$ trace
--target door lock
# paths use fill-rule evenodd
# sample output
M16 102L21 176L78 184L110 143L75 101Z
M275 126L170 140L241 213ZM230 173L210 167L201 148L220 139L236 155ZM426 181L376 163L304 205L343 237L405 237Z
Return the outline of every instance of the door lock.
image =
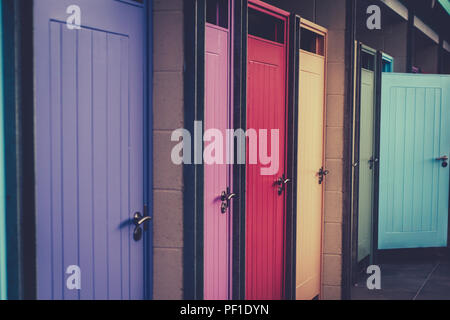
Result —
M442 167L445 168L448 166L448 160L449 160L448 156L445 155L441 157L436 159L438 161L442 161Z
M224 214L226 213L230 205L230 201L234 198L237 198L237 194L233 193L230 193L230 189L228 188L227 187L227 191L223 191L220 197L221 201L222 201L221 208L221 213Z
M368 162L369 162L369 169L371 170L373 169L375 164L379 162L379 159L378 158L374 158L373 155Z
M329 172L328 170L324 170L323 166L322 169L321 167L318 173L319 177L319 184L321 185L323 183L325 176L326 176L330 173Z
M276 181L276 183L278 186L278 195L281 196L285 190L285 187L287 183L291 182L291 179L287 179L284 174Z
M147 230L147 222L149 222L152 218L149 216L144 217L140 212L136 212L133 219L133 223L135 226L133 237L135 241L140 241L142 238L143 232L142 227L144 227L144 230Z

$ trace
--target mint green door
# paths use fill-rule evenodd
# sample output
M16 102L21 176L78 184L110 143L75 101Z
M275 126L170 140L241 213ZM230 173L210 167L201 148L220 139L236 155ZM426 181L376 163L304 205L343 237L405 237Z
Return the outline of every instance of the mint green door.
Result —
M380 135L379 217L378 249L389 249L431 247L443 247L447 245L449 190L449 167L443 157L450 155L450 76L434 75L383 73L382 80L382 93Z
M375 82L375 72L364 68L361 68L361 86L360 109L360 127L359 164L359 189L358 222L358 262L371 255L372 249L372 220L374 173L373 169L374 161L374 104Z
M3 124L3 110L4 106L3 87L3 50L2 45L3 41L2 18L2 2L0 2L0 300L6 299L6 234L5 217L6 219L5 210L5 191L4 178L5 180L4 171L4 147Z

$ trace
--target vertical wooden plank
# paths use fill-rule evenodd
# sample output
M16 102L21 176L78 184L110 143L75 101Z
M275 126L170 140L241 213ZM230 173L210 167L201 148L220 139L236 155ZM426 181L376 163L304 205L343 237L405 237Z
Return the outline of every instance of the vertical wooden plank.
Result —
M393 211L393 232L402 232L403 208L404 201L403 197L404 177L404 171L403 171L405 139L404 131L405 125L406 92L405 88L401 88L399 89L395 89L397 92L397 99L395 102L395 117L396 125L393 138L394 140L394 147L396 151L393 156L396 165L394 168L394 187L393 198L396 199L393 203L394 204Z
M106 33L93 32L93 89L94 93L93 100L93 119L94 123L93 132L93 165L94 169L93 173L94 203L94 224L93 228L94 232L94 255L95 261L94 272L95 276L94 281L94 286L95 290L94 295L95 299L107 299L109 290L108 285L108 271L107 260L108 262L107 226L109 225L107 207L107 186L108 182L107 171L107 128L106 124L107 120L107 81L109 76L107 70L107 48Z
M423 195L422 190L424 182L424 171L422 167L423 161L424 161L423 156L425 143L425 139L423 133L425 129L425 124L423 120L427 111L425 107L425 89L421 88L417 88L415 91L415 102L414 100L415 109L413 112L415 116L414 129L414 141L415 143L413 157L412 161L414 174L413 191L413 198L412 202L413 206L412 223L412 231L416 232L421 231L421 213L423 210Z
M40 170L36 170L36 176L41 182L41 188L37 190L36 205L36 209L37 213L44 213L37 218L47 227L43 228L38 227L36 231L36 235L40 240L42 244L37 246L37 265L46 267L40 269L41 277L37 280L48 284L43 288L38 285L38 294L48 299L52 299L53 285L53 270L52 223L52 202L51 193L52 179L51 169L52 145L51 134L53 122L52 121L52 111L54 101L51 96L46 96L42 101L43 107L39 113L36 113L36 131L46 138L36 142L36 146L42 153L36 154L35 165ZM59 34L59 28L54 27L54 25L49 25L46 30L50 44L47 46L50 48L49 55L57 61L55 55L60 56L59 48L56 36ZM47 72L46 80L48 84L53 73L47 64L44 68Z
M441 110L441 106L440 102L442 94L442 88L433 88L429 91L433 99L433 107L430 111L434 117L433 122L433 129L434 137L440 137L439 139L433 138L433 149L434 151L431 160L431 162L436 162L436 158L440 157L440 141L443 137L441 138L441 123L440 119L443 115L445 118L445 113L443 114ZM439 216L439 195L440 191L439 189L441 177L440 172L442 168L437 165L433 163L432 172L433 177L436 177L432 187L431 209L430 226L430 230L436 232L439 228L437 224ZM445 135L444 131L442 135Z
M92 72L93 62L93 34L91 30L81 29L78 35L78 62L77 66L78 74L78 138L79 196L79 241L80 259L79 263L82 273L80 298L83 300L90 300L94 298L94 254L93 241L94 237L93 232L93 220L94 216L93 205L94 192L93 191L93 114L93 76Z
M144 78L144 70L141 64L133 63L129 63L129 117L130 122L129 129L129 169L130 181L129 188L130 206L129 217L131 220L135 212L140 212L144 215L144 208L143 187L144 183L143 174L143 142L144 123L143 118L144 92L142 79ZM129 274L131 293L130 298L134 300L141 299L144 295L144 287L143 274L144 270L143 241L137 242L130 238L130 258L131 260ZM130 61L143 61L144 57L141 43L137 43L130 38L128 41L129 51L129 59L126 63ZM141 30L140 26L136 26L137 32Z
M121 238L113 234L119 231L122 223L121 217L120 198L120 151L120 127L121 81L120 77L121 69L121 48L120 37L115 35L108 35L107 39L108 45L108 80L108 100L107 121L108 143L107 151L108 161L108 207L109 221L108 230L111 230L111 235L108 242L108 252L109 296L110 299L117 300L121 298L121 281L117 281L117 277L122 277L121 262L121 258L117 251L121 244Z
M121 61L120 65L121 73L120 77L121 81L120 93L121 109L120 137L121 153L120 183L121 189L121 221L126 224L121 226L121 244L120 248L122 275L121 281L122 289L122 299L126 300L130 299L131 287L129 281L129 276L131 260L129 247L132 237L131 228L129 219L131 210L129 190L130 186L129 165L130 162L128 149L130 141L129 140L130 121L129 116L129 68L127 62L129 58L129 43L127 38L121 38Z
M77 61L76 53L77 35L77 31L63 27L61 36L62 40L62 52L61 57L62 61L61 80L62 95L61 100L61 140L62 186L61 190L62 194L62 223L63 241L62 245L63 261L63 270L65 271L70 266L79 266L78 255L78 177L78 171L77 154L78 150L77 131ZM78 290L69 290L66 285L66 280L67 276L65 274L63 298L69 300L78 299Z
M406 155L403 169L405 178L404 181L404 192L403 196L404 206L404 211L402 225L402 229L404 232L408 232L412 231L412 215L410 214L414 209L412 205L413 201L414 201L413 196L414 166L411 165L413 158L415 142L414 143L415 134L415 127L414 129L416 109L415 108L415 96L416 90L412 88L408 88L406 91L406 103L405 126L405 143L404 154Z
M425 143L424 148L423 160L424 180L424 185L429 186L423 189L423 199L424 205L422 209L421 220L421 231L432 231L431 229L432 203L434 184L436 178L438 177L433 175L433 168L435 165L434 159L436 158L435 153L438 150L435 150L434 135L435 119L434 90L430 88L426 88L425 93L425 104L426 108L425 117L425 126L423 134Z
M50 136L51 142L51 157L50 161L51 165L51 189L52 205L51 209L52 221L51 226L53 267L51 271L53 279L52 283L53 285L52 299L63 299L64 281L63 249L62 210L62 165L61 161L62 145L62 128L61 119L62 115L61 111L62 107L62 85L61 81L62 65L62 45L61 41L62 25L55 23L51 23L51 56L54 58L51 70L51 128ZM42 219L47 213L42 212Z

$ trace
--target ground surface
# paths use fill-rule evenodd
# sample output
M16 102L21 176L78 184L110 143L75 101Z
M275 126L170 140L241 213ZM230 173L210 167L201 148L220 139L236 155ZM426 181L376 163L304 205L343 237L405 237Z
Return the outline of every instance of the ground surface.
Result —
M358 283L352 289L352 300L450 300L450 254L440 254L432 257L420 257L407 259L403 258L381 263L381 290L368 290L366 286L366 282L368 275L361 274Z

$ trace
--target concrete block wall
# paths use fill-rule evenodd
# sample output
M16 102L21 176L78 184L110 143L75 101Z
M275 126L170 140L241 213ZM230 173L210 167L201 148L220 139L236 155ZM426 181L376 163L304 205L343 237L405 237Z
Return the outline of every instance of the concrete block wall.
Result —
M345 55L346 11L345 1L321 0L315 2L316 23L328 29L328 52L326 106L327 113L326 126L326 167L330 172L326 179L325 192L323 252L322 292L321 299L328 300L336 300L341 299L342 273L342 229L344 200L344 145L351 142L344 140L345 92L346 92Z
M183 0L154 0L153 16L154 20L154 70L153 81L154 97L153 101L154 127L154 193L154 299L170 300L183 298L183 174L182 167L173 165L171 161L171 131L184 127L183 70L184 59L183 42Z
M371 31L364 28L364 30L358 30L357 36L357 40L366 45L374 49L383 51L393 57L394 57L394 72L406 72L407 66L407 21L400 21L392 23L386 23L382 24L382 31Z
M444 57L444 74L450 74L450 52L446 51L445 50Z
M385 38L384 42L383 51L394 57L394 72L399 72L403 73L407 72L407 28L408 30L407 21L393 24L387 26L388 32Z
M439 49L439 45L433 41L420 31L416 29L415 32L415 49L414 60L413 64L417 67L420 67L422 71L426 73L430 73L434 74L439 73L438 63Z
M183 71L184 52L183 47L183 0L154 0L154 134L154 299L183 299L183 206L182 195L184 186L181 166L174 166L170 160L171 145L170 136L173 130L184 126ZM343 209L344 125L345 77L345 1L325 0L313 0L296 2L286 1L266 1L284 9L296 13L329 29L329 48L327 72L328 78L327 86L326 165L331 174L327 177L325 197L323 259L322 299L341 299L342 247L342 217Z
M422 69L422 72L435 74L439 73L438 62L439 48L437 44L431 44L420 49L416 50L415 62L414 64Z

